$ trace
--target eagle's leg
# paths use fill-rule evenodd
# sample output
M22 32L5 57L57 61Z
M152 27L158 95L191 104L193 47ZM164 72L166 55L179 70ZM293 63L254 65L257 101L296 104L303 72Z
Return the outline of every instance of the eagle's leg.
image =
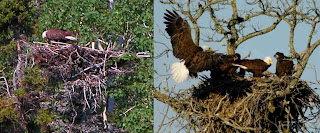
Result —
M189 76L193 78L197 78L197 73L189 72Z

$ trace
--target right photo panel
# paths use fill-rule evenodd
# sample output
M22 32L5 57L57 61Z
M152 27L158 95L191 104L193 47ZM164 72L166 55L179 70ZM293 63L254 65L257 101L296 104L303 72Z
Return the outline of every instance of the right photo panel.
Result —
M286 1L270 0L266 1L258 0L248 0L242 1L226 0L154 0L154 70L154 132L158 133L175 132L226 132L230 133L239 132L320 132L320 99L319 94L320 80L318 79L320 70L319 54L320 36L320 2L315 0L298 0Z

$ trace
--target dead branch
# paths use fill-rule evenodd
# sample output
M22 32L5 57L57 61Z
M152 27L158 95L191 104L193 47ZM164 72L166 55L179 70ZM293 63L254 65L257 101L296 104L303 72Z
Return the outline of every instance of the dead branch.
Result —
M119 116L125 115L125 117L127 113L136 107L137 106L133 106L131 107L121 114Z
M6 90L9 97L11 97L11 95L8 83L7 79L4 72L5 71L3 70L7 68L4 68L1 70L0 71L2 73L2 77L0 77L0 79L3 79L6 86Z
M242 58L242 60L247 58L251 56L251 52L250 50L246 56Z
M76 74L71 77L70 80L74 80L80 76L84 73L91 70L91 69L95 69L99 68L106 63L104 62L101 63L92 65L93 66L88 67Z

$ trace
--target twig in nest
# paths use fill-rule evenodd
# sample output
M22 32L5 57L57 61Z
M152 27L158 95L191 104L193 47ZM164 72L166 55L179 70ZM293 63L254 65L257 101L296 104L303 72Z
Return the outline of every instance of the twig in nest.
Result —
M112 57L119 57L123 55L123 52L111 52L113 53L109 56Z
M226 95L222 98L221 99L218 104L217 108L215 110L214 114L218 114L216 113L220 110L222 101L225 100L226 97L229 96L228 94Z
M125 72L118 69L114 67L111 67L108 71L116 73L125 73Z
M77 116L77 112L74 107L74 105L72 99L71 93L70 90L68 94L69 94L70 101L72 102L70 102L72 106L72 109L75 114L73 117L72 125L73 125ZM73 86L72 88L74 89Z
M136 56L142 58L150 58L151 56L149 52L150 51L145 51L147 52L140 52L136 53Z
M45 45L49 45L51 44L39 42L33 42L33 44L38 44Z
M92 69L95 69L100 67L105 63L103 62L101 63L92 65L92 66L86 68L80 72L71 77L70 80L73 80L77 78L83 74L84 73Z
M71 45L73 44L61 42L51 41L52 44L67 45Z
M132 109L136 107L137 106L133 106L131 107L123 113L118 116L120 116L125 115L126 117L126 113L127 113L132 110Z
M107 45L109 44L100 39L98 39L98 41L103 43Z
M86 87L84 85L83 89L83 93L84 97L86 103L90 110L90 105L87 99L86 94Z
M70 45L70 43L66 43L62 42L51 41L52 44L57 44L64 45ZM52 45L48 43L39 42L32 42L35 44L48 45Z

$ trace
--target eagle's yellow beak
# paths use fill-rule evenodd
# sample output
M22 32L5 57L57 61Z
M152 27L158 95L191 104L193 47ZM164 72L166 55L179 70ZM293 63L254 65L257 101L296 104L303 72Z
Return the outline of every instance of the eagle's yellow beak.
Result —
M270 61L270 65L274 64L273 63L273 61Z
M213 52L213 49L211 48L208 49L210 50L208 51Z

